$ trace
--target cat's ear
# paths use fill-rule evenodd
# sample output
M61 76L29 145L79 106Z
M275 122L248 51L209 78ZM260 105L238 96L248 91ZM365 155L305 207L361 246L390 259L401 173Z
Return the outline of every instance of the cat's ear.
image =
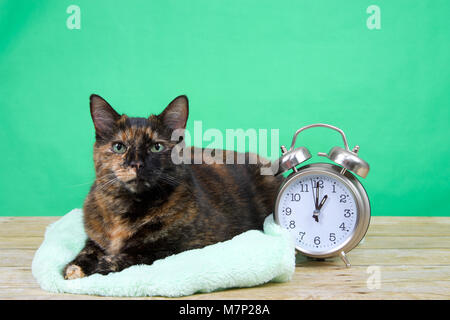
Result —
M185 129L188 117L189 108L188 107L188 100L185 95L181 95L174 99L165 109L158 117L159 117L164 125L172 130L181 129Z
M92 94L90 97L90 110L92 119L95 127L96 137L105 139L109 137L114 131L116 126L116 122L121 116L110 106L108 102L98 95Z

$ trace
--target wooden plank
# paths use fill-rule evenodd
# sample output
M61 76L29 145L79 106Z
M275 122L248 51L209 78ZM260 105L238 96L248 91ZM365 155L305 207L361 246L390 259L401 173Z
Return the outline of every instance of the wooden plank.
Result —
M32 260L36 251L37 250L31 249L0 249L0 267L31 267ZM1 274L0 276L0 285L1 283Z
M353 267L345 268L339 259L329 259L325 261L312 261L301 257L291 282L280 284L267 284L254 288L234 289L208 294L199 294L184 298L191 299L387 299L450 299L450 217L373 217L370 229L364 242L348 254ZM102 297L49 293L41 290L31 274L31 262L36 249L42 244L45 227L61 217L0 217L0 299L102 299ZM378 268L380 276L380 289L370 289L367 284L369 267Z
M47 225L36 226L34 225L22 225L18 226L18 225L12 223L8 223L0 227L0 237L6 238L29 237L44 237L46 228L50 223Z
M450 217L372 217L370 226L367 235L384 235L391 236L395 235L408 236L450 236Z
M358 245L358 248L387 249L450 249L450 237L440 236L419 237L405 236L377 236L367 235L363 242Z
M0 292L1 288L14 287L40 288L38 284L32 275L31 270L31 266L24 267L0 267Z
M4 229L6 225L9 225L13 224L19 227L22 226L34 226L42 228L53 222L57 221L62 217L58 216L54 216L32 217L15 217L8 216L4 217L0 217L0 230Z
M349 261L355 266L380 265L409 265L413 266L434 265L450 265L450 249L437 249L433 250L423 249L382 249L358 248L348 253ZM0 267L30 267L35 251L34 249L2 249L0 252ZM342 266L341 259L336 258L328 259L323 262L318 261L317 266ZM297 260L301 263L310 262L307 259L299 255Z
M349 260L352 266L391 266L398 265L421 266L433 265L434 266L446 266L450 264L450 249L438 249L434 250L424 249L369 249L355 249L347 254ZM325 261L313 261L298 254L296 258L298 265L313 265L319 268L322 267L335 266L342 267L343 263L341 259L337 258L326 259Z
M60 294L47 292L42 290L38 288L23 288L17 287L0 289L0 299L3 300L83 300L90 299L88 300L107 299L116 299L109 297L102 297L86 295L64 294Z
M301 295L310 294L313 296L329 297L338 298L341 294L347 296L356 297L361 293L364 295L369 295L373 298L382 296L391 298L391 296L408 298L412 295L425 294L436 298L440 296L442 298L449 297L450 280L450 267L446 266L421 267L407 266L379 266L380 284L379 289L369 289L367 282L372 273L368 273L368 268L362 267L342 268L344 267L318 268L315 265L307 267L298 267L293 280L284 287L287 290L291 289Z
M32 249L37 250L42 243L42 242L44 238L42 237L4 237L0 236L0 250L7 249Z
M47 226L61 218L62 217L0 217L0 237L31 237L43 237Z
M21 224L22 223L40 224L41 223L47 224L54 221L58 220L62 216L0 216L0 225L6 223L13 222Z
M372 281L368 287L368 280L371 275L365 267L354 267L350 268L334 267L318 268L314 266L307 267L297 267L293 279L286 283L271 283L252 288L232 289L213 293L199 294L182 298L186 299L387 299L408 299L412 298L429 299L450 299L450 266L433 266L418 268L406 266L388 266L380 268L379 286L374 287ZM95 299L101 297L63 294L53 294L42 291L34 281L29 270L11 267L9 281L5 283L4 279L0 280L0 299L10 298L77 299L84 298ZM0 271L5 271L1 267Z
M370 289L367 283L369 275L366 267L355 267L349 268L335 267L319 268L315 267L297 267L292 281L280 284L268 284L255 288L227 290L216 294L203 294L196 297L200 299L233 299L237 297L245 299L372 299L407 299L411 298L432 299L450 299L450 283L449 278L450 270L448 266L443 267L411 268L407 266L392 266L380 268L380 282L379 289L374 288Z

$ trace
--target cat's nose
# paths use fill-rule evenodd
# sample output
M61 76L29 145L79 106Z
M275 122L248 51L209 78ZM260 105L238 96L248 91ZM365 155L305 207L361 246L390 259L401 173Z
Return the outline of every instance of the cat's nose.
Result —
M130 166L136 169L137 170L143 167L143 162L141 161L136 161L134 160L130 162Z

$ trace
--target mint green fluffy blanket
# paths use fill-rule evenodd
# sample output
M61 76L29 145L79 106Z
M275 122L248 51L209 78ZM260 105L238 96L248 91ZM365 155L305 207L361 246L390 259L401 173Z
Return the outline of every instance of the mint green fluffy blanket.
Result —
M63 267L74 258L83 248L86 238L83 226L83 215L81 209L74 209L47 228L44 241L35 254L32 264L32 272L42 289L53 292L110 296L157 296L176 297L231 288L256 286L268 282L284 282L290 280L295 268L295 251L289 234L275 223L271 215L267 217L264 223L264 231L251 230L237 236L230 240L201 248L187 251L156 261L151 265L135 265L119 272L106 275L95 274L81 279L64 280L62 274Z

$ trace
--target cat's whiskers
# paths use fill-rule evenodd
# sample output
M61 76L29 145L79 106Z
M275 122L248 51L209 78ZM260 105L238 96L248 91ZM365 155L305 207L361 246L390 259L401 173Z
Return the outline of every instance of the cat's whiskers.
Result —
M159 169L156 169L155 171L158 175L159 173L158 179L162 180L170 184L175 186L182 183L182 181L177 178L170 175L164 172Z
M115 181L109 181L107 182L102 184L97 187L97 190L100 191L104 191L110 187L112 186Z
M78 184L74 184L66 186L66 187L70 188L75 187L85 186L89 184L92 184L92 179L91 181L83 183Z
M101 183L96 186L97 190L102 191L103 191L112 186L115 182L120 181L114 174L114 176L113 178Z

